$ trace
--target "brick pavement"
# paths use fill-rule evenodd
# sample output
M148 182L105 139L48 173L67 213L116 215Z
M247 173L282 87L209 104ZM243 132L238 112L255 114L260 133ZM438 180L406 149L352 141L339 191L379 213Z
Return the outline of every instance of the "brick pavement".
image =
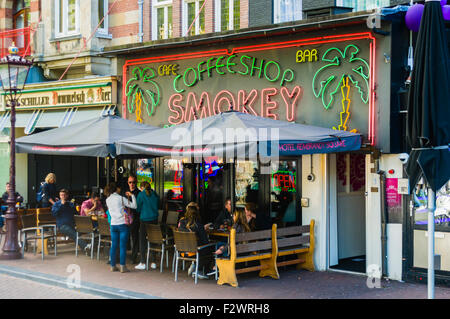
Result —
M0 300L11 299L84 299L104 299L104 297L80 292L73 289L67 289L51 285L44 284L34 281L15 277L3 274L0 274Z
M275 280L268 278L259 278L256 273L243 274L238 276L240 287L234 288L227 285L219 286L212 280L199 280L198 286L194 284L193 279L187 276L187 271L179 271L179 281L175 283L173 274L170 269L165 268L161 274L159 270L141 271L134 270L133 265L128 265L132 272L123 274L117 272L111 273L106 262L106 256L101 256L100 260L91 260L88 256L82 255L75 257L73 244L58 248L58 256L48 256L42 261L40 256L32 253L26 253L25 258L20 260L0 261L0 273L8 274L10 270L16 270L23 273L31 279L35 273L40 277L57 278L61 285L70 274L67 267L74 264L80 267L80 277L83 287L82 292L90 292L95 295L100 291L109 293L100 296L112 298L161 298L180 299L188 297L194 299L222 299L226 298L241 299L332 299L339 298L362 299L427 299L427 286L423 284L407 283L383 280L381 284L382 288L368 288L366 282L368 277L330 271L322 272L310 272L303 270L297 271L294 266L280 269L280 280ZM436 287L436 298L445 299L450 299L450 287Z

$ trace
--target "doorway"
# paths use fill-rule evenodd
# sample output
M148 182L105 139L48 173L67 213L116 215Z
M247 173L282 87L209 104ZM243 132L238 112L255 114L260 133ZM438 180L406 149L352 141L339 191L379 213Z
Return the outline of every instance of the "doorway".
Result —
M335 269L360 273L366 273L366 239L365 184L365 155L357 153L338 153L336 156L336 191L337 202L336 217L334 221L330 221L330 228L335 228L337 245L330 242L330 249L335 249L334 253L335 259L330 261L330 268Z

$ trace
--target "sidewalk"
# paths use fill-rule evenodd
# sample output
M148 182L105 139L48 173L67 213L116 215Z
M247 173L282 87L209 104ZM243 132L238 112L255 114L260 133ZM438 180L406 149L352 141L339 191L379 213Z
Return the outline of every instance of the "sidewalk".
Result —
M256 272L238 275L239 288L234 288L228 285L220 286L212 279L208 280L200 280L196 286L193 279L187 276L187 266L185 272L180 268L178 282L174 282L174 275L170 269L164 268L162 274L159 270L139 271L134 269L134 265L127 265L131 273L110 272L106 256L102 255L98 261L82 254L76 257L74 253L74 245L58 245L58 256L48 255L41 261L41 256L26 252L24 259L7 261L0 260L0 285L4 283L4 276L27 279L42 284L56 286L67 290L67 279L73 283L74 269L79 269L80 286L72 290L104 298L127 298L140 299L144 298L195 299L222 299L226 298L239 299L332 299L336 298L353 299L427 299L427 286L423 284L416 284L382 280L380 288L367 288L367 277L344 273L328 271L324 272L309 272L305 270L297 270L293 267L279 269L281 279L259 278ZM450 299L450 288L444 287L436 287L436 298L445 299Z

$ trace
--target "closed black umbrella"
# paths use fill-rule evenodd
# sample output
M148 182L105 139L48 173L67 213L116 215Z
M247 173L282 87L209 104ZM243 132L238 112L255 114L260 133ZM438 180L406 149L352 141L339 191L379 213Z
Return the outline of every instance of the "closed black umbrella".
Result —
M440 189L450 178L450 154L448 146L450 142L450 93L449 88L450 82L449 55L440 1L433 1L427 0L422 17L415 50L408 109L407 138L412 149L406 170L410 180L411 193L419 179L422 175L433 193ZM428 223L428 228L433 235L429 237L429 253L432 259L434 252L434 199L429 200L429 207L431 207ZM433 292L430 293L430 283L434 285L434 274L433 263L429 257L428 273L429 297L433 298Z

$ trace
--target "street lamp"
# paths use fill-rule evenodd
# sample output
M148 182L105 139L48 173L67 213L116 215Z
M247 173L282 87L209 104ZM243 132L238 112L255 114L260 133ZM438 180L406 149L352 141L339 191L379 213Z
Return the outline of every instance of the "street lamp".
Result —
M15 164L15 124L16 120L15 116L16 106L19 106L18 97L23 89L28 75L29 70L33 62L18 55L18 49L13 43L9 50L10 54L0 59L0 81L7 100L6 105L11 108L11 114L10 119L11 123L10 134L10 179L9 183L10 187L7 202L8 208L5 216L6 232L6 236L2 254L0 255L0 259L21 259L20 248L18 242L17 215L16 211Z

